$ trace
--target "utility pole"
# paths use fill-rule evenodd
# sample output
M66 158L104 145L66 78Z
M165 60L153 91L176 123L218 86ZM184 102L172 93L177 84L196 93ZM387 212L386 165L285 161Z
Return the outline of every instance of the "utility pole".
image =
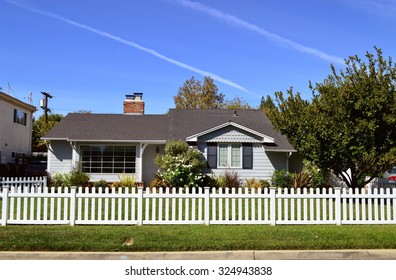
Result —
M40 106L44 111L44 120L46 124L48 121L48 112L52 112L51 111L48 107L48 99L52 98L53 96L46 92L40 92L44 95L44 99L41 99L40 102Z

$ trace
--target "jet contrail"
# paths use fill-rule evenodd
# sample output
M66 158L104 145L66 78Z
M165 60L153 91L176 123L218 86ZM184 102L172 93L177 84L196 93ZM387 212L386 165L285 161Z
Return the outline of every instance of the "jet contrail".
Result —
M2 0L8 3L31 11L49 17L56 19L77 27L118 42L142 51L148 53L152 55L168 62L172 64L204 76L209 76L217 81L235 88L252 95L258 97L259 96L250 92L245 88L230 80L221 77L215 74L199 69L187 64L171 58L164 55L152 49L143 46L133 42L111 34L107 32L102 31L92 27L69 19L61 16L57 14L33 8L11 0Z
M235 25L256 33L265 37L272 41L280 43L286 46L289 46L298 51L312 55L328 61L332 63L344 64L344 59L339 57L327 54L317 49L305 46L288 39L282 37L276 34L270 32L254 24L250 23L235 16L213 8L204 5L198 2L194 2L189 0L172 0L184 6L194 10L202 12L220 20L224 21L231 25Z

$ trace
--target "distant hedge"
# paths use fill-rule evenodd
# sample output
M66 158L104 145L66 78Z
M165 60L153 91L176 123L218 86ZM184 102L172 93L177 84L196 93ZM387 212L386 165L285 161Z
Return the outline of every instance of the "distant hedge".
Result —
M0 177L22 177L26 176L26 169L27 165L25 164L18 164L8 163L6 164L0 164Z

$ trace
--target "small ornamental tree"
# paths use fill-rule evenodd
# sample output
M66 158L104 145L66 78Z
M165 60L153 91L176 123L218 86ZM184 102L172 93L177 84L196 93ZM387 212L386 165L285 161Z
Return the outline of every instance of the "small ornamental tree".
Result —
M169 141L166 146L164 155L158 155L156 158L156 163L160 170L156 177L162 181L164 186L179 187L196 187L203 184L204 176L201 170L205 167L205 162L202 155L199 151L189 148L188 144L183 141Z

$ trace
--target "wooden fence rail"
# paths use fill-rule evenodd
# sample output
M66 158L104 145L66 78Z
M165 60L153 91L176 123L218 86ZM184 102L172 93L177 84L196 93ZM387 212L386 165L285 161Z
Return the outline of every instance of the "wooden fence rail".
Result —
M42 177L36 180L3 180L1 198L1 225L14 224L54 224L87 225L101 224L114 225L175 224L265 224L273 225L290 224L396 224L396 188L378 189L361 189L352 190L339 188L321 189L283 189L269 188L256 190L244 188L236 189L209 189L209 187L194 189L158 189L140 188L126 189L105 188L91 189L78 187L64 188L48 188Z

